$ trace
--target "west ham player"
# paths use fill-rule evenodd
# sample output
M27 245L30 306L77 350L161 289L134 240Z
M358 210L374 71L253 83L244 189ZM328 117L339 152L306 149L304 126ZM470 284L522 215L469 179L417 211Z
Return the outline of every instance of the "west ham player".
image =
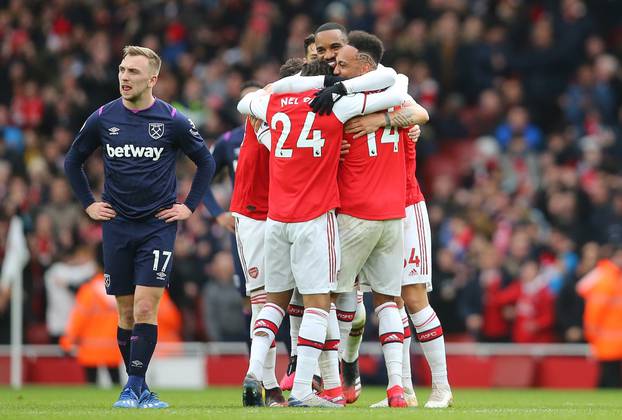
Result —
M102 106L87 119L66 156L65 171L75 193L91 218L103 222L103 242L106 294L115 295L119 314L118 342L129 378L114 407L125 408L164 408L169 406L149 390L145 382L145 375L157 341L157 308L164 289L170 280L174 244L178 220L186 220L199 204L208 187L214 171L214 162L200 134L193 123L169 104L153 97L152 90L157 81L161 63L159 56L150 49L136 46L125 46L118 74L121 98ZM176 202L175 160L180 148L197 166L191 189L183 204ZM103 153L105 181L102 201L95 200L82 167L87 158L101 145Z
M405 335L409 335L408 316L414 326L425 357L432 373L432 392L424 407L431 408L446 408L452 404L452 393L448 382L444 339L440 321L429 303L427 293L432 290L431 273L431 233L425 200L416 177L416 141L420 135L419 127L415 126L407 132L413 141L406 141L406 218L404 222L404 267L402 281L402 299L398 302L403 320ZM393 125L403 126L413 122L403 114L377 113L351 120L346 130L359 136L375 131L389 122ZM417 404L411 378L409 344L404 353L403 362L404 366L403 383L407 398L413 406ZM387 406L386 400L373 405L377 407Z
M358 94L345 97L335 105L334 113L329 115L317 115L308 108L317 90L312 90L297 94L268 94L262 96L261 91L248 95L238 105L239 111L266 121L271 129L270 184L269 209L265 242L266 264L266 286L268 301L258 316L254 333L249 370L244 383L244 391L248 400L260 398L260 382L266 354L282 320L293 289L297 287L303 298L305 305L298 341L298 367L289 402L289 406L341 407L314 394L311 385L314 367L325 344L330 304L329 292L334 288L339 267L339 241L334 211L339 205L339 194L336 179L342 133L343 123L354 116L378 110L401 103L402 94L397 86L382 93L369 95ZM328 74L331 70L323 61L304 65L311 71L324 67L322 74Z

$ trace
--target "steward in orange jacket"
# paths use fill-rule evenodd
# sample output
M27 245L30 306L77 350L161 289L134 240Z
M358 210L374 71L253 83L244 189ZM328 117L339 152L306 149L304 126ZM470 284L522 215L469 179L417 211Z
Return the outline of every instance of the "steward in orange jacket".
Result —
M80 287L76 296L75 305L71 313L65 334L60 341L61 347L66 351L72 350L73 346L77 346L77 360L82 366L91 367L103 366L118 367L122 360L117 343L116 335L118 318L115 300L114 296L108 296L105 291L103 273L98 273L89 281Z
M577 285L577 293L585 299L584 322L585 337L591 346L596 358L601 362L601 370L600 387L617 387L622 386L622 376L621 372L622 358L622 246L616 250L612 258L599 261L596 267L581 279Z

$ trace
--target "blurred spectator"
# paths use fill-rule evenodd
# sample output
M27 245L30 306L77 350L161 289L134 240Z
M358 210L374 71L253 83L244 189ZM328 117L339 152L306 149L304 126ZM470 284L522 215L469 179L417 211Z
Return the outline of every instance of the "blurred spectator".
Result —
M244 341L248 333L241 309L242 305L242 298L238 290L233 283L233 266L230 255L221 252L215 255L211 265L211 278L204 292L204 320L210 339L218 341Z

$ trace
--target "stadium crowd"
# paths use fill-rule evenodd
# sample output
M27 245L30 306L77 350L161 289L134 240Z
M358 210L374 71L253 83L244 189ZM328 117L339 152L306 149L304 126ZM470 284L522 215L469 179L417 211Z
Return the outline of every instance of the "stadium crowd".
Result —
M178 0L133 2L122 0L75 0L34 1L0 0L0 261L4 256L10 218L17 213L24 223L30 258L24 272L26 342L48 343L62 336L76 289L95 273L93 250L101 240L101 227L90 221L72 195L62 172L64 155L84 120L98 105L118 97L117 67L124 44L140 44L158 51L165 62L155 93L191 117L211 146L221 133L242 123L235 108L243 81L254 79L266 84L277 78L279 65L288 57L303 56L303 40L320 22L333 21L375 33L384 41L387 50L383 63L409 76L411 95L430 112L431 120L424 128L418 147L418 175L426 196L433 232L433 304L449 339L527 342L583 341L582 324L583 303L574 286L613 246L622 244L622 6L619 2L489 0L251 1ZM244 340L247 334L241 310L243 301L236 290L227 231L203 208L181 225L176 244L171 296L182 316L183 340ZM0 287L0 342L8 342L9 287ZM103 185L103 165L98 158L89 160L87 171L92 185ZM179 195L186 196L194 168L188 159L179 172ZM228 180L217 179L213 186L214 194L225 209L231 190Z

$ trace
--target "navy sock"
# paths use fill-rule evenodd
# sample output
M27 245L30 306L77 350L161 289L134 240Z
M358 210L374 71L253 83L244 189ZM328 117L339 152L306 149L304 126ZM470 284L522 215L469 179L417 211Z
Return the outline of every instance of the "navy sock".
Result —
M124 329L118 326L117 331L117 338L118 346L124 362L126 373L129 373L130 355L132 329Z
M157 325L142 323L136 323L132 332L131 341L130 361L128 373L129 375L128 386L131 386L139 396L142 389L145 376L157 342ZM134 379L131 377L139 377L140 379Z
M126 383L126 388L131 388L138 397L140 398L142 385L144 378L139 376L133 375L129 375L127 385Z

